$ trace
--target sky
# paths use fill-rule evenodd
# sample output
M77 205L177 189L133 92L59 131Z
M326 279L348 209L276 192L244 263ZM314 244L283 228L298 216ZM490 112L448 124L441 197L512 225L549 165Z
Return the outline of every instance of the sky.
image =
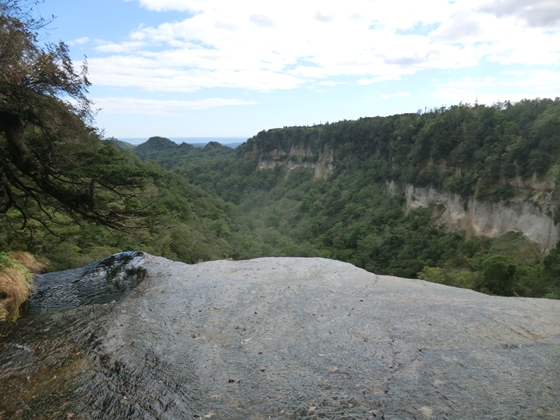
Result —
M78 65L87 56L91 86L89 96L97 110L96 124L108 137L139 138L154 136L177 137L250 137L262 130L286 126L305 125L405 113L462 103L492 104L497 102L560 96L560 0L554 0L209 0L45 0L36 11L44 17L56 16L40 37L45 42L63 41L70 46L72 60Z

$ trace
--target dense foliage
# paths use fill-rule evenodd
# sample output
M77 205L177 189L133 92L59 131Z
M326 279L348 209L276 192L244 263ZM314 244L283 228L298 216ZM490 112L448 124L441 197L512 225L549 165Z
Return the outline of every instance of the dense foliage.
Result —
M127 145L114 139L104 141L99 131L94 127L87 92L89 85L86 62L80 70L75 68L65 43L41 45L39 34L48 21L34 18L31 9L35 1L7 0L0 2L0 252L25 250L50 260L49 270L57 270L78 266L118 251L137 249L189 262L236 256L235 243L254 237L250 232L246 235L243 219L235 208L193 186L180 177L150 163L144 163L121 147Z
M251 139L243 146L242 153L251 154L257 144L260 155L264 156L275 149L287 150L303 142L316 155L326 148L334 151L339 171L355 169L366 161L373 163L370 175L372 180L381 181L388 179L412 182L419 186L430 185L467 196L484 196L509 197L513 192L505 181L516 177L529 178L534 175L543 176L553 170L557 173L560 154L560 99L525 100L514 104L508 102L489 107L481 105L458 105L419 113L370 118L309 127L294 127L264 131Z
M0 214L5 224L26 226L35 221L50 229L64 218L75 224L86 220L121 230L150 225L150 217L158 211L154 206L138 199L139 192L150 182L154 175L139 165L128 165L117 148L101 142L100 135L90 124L92 120L89 101L86 96L89 85L86 63L78 72L74 67L65 43L40 45L38 31L47 22L34 19L25 7L26 1L9 0L0 2Z
M142 250L152 254L191 263L213 259L246 257L245 251L239 249L239 244L249 244L260 251L262 242L251 230L249 222L234 205L212 196L188 182L181 176L161 169L154 164L141 162L134 156L122 152L129 164L157 174L155 180L147 185L138 196L139 204L157 203L161 211L155 215L152 226L126 231L111 229L95 223L83 221L78 225L68 216L58 215L56 222L47 229L41 223L30 220L23 229L21 225L0 224L0 251L17 250L27 250L50 261L48 270L55 271L84 265L111 254L125 250ZM250 255L263 256L258 252Z

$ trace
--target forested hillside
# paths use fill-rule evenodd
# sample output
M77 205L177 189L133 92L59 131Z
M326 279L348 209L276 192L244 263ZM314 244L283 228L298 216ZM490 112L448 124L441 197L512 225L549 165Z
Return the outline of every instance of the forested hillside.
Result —
M149 162L144 163L129 151L133 146L113 138L107 140L94 125L94 114L87 96L89 85L87 60L77 67L71 60L68 46L63 43L43 43L42 30L52 21L36 16L32 2L9 0L0 3L0 271L8 267L9 253L30 252L48 264L48 270L54 271L83 265L116 252L127 250L141 250L191 263L203 260L245 256L247 248L254 247L254 256L263 251L262 243L252 232L250 224L235 206L205 192L178 175ZM11 298L10 288L1 283L1 299ZM149 157L149 147L144 146L146 154L142 157Z
M191 263L203 260L243 256L246 248L240 249L238 244L248 244L261 252L262 246L251 230L246 218L233 205L210 195L178 175L149 162L144 163L130 152L132 145L113 139L104 140L99 130L93 126L93 114L86 94L89 86L87 62L78 70L71 61L68 48L64 43L42 45L38 31L47 23L42 19L35 19L25 3L14 1L0 3L0 209L0 270L5 268L9 253L27 251L39 257L52 271L81 266L116 252L138 249Z
M236 150L236 155L213 144L199 151L153 139L134 150L139 156L148 157L210 193L236 205L250 220L255 233L273 255L320 255L346 261L375 272L421 278L496 294L560 297L558 248L548 254L520 233L512 232L499 238L467 237L465 231L449 231L438 227L437 221L442 209L437 206L407 212L403 196L387 194L387 181L393 181L431 187L461 196L505 203L530 199L557 220L559 196L554 187L560 174L560 100L526 100L515 104L505 103L490 107L462 105L410 114L371 118L307 127L290 127L260 132ZM533 191L537 183L541 190Z

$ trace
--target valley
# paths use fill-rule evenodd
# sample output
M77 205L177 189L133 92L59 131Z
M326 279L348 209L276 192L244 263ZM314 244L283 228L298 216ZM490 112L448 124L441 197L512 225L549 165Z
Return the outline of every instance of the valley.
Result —
M348 262L373 272L427 280L502 295L559 297L556 267L560 194L555 188L560 172L560 104L558 100L527 100L515 104L505 103L491 107L463 105L431 110L427 113L395 115L305 127L288 127L260 132L235 150L213 143L200 150L153 138L133 150L136 156L153 161L213 195L235 205L250 221L248 228L255 234L252 246L238 247L232 258L249 258L259 256L322 256Z

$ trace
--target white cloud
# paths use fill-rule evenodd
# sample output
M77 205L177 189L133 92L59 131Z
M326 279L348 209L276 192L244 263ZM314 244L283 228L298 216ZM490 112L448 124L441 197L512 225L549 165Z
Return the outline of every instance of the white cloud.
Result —
M152 57L117 55L106 58L94 58L88 59L92 84L119 87L140 87L146 91L189 92L195 92L202 88L216 88L220 87L239 88L250 88L265 91L281 89L292 89L303 84L305 80L291 75L264 69L260 70L247 69L229 69L225 66L216 66L217 69L174 65L174 61L181 59L173 54L163 55ZM195 54L191 54L192 61L205 61ZM217 56L216 62L222 60Z
M97 41L99 45L98 44L95 48L96 51L104 53L133 53L134 51L146 46L148 45L143 42L132 42L114 43L110 43L101 41Z
M527 72L522 70L512 70L510 71L504 71L500 73L503 75L507 75L522 76L527 74Z
M316 11L315 14L314 18L318 21L325 23L328 23L332 21L334 16L324 15L319 11Z
M348 82L344 82L326 81L321 81L323 82L319 82L316 84L326 86L331 86L329 87L345 84Z
M122 43L105 43L96 48L101 55L89 59L92 81L97 85L138 87L149 90L191 92L203 88L229 87L268 91L335 82L337 76L354 76L360 85L400 79L420 71L435 69L456 69L473 67L486 60L503 65L532 65L547 66L560 65L560 31L557 0L458 0L452 3L447 0L348 0L341 2L286 0L281 1L232 0L134 0L147 10L188 12L188 15L178 15L181 21L169 22L156 27L141 27L130 33L130 39Z
M560 3L556 0L511 0L507 1L499 0L494 0L482 6L480 10L490 13L499 18L513 16L523 21L530 27L560 28Z
M268 27L275 26L275 25L274 21L263 15L258 14L256 15L251 15L249 19L249 20L257 25L257 26L262 27Z
M437 85L437 91L430 93L430 96L452 103L463 101L473 103L478 99L478 102L488 104L505 100L518 101L525 98L529 99L538 98L554 98L560 95L560 72L555 72L547 70L537 70L526 73L509 72L504 79L497 80L490 78L466 79ZM507 78L510 74L513 78ZM507 90L507 94L501 93Z
M141 5L149 10L158 11L195 11L199 9L203 0L137 0ZM124 0L128 2L135 0Z
M100 108L101 112L113 114L133 114L162 115L173 116L178 115L185 111L192 110L199 110L213 108L222 106L245 105L249 105L256 104L256 102L236 99L212 98L196 100L197 101L171 100L161 100L118 97L106 97L104 98L97 98L93 99L96 108Z
M376 77L369 79L361 79L356 82L360 85L368 85L387 81L400 80L400 75L388 75L386 76L380 77ZM411 72L407 74L411 74L414 72L410 71Z
M89 42L91 38L87 37L81 37L83 38L76 39L68 42L68 45L73 46L79 45L83 45Z

